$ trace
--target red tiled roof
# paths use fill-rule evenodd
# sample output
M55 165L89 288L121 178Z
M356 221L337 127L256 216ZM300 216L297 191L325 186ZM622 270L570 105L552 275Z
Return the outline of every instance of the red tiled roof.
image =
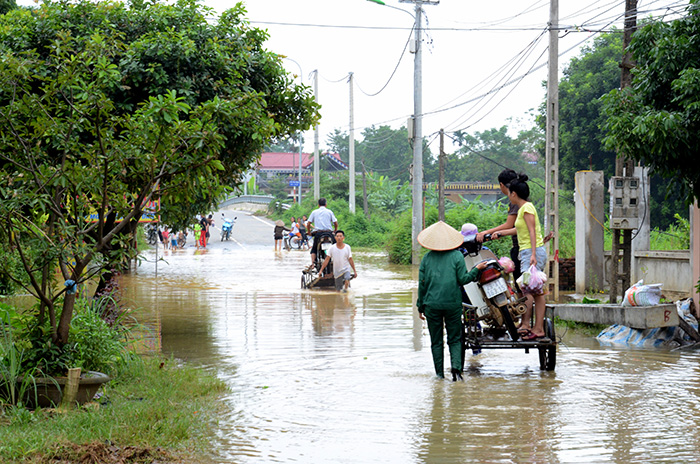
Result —
M258 168L264 169L287 170L297 169L299 165L299 153L262 153L261 157L258 163ZM302 168L306 169L313 164L313 154L309 153L302 153ZM336 153L330 154L326 154L332 156L340 160L340 155Z

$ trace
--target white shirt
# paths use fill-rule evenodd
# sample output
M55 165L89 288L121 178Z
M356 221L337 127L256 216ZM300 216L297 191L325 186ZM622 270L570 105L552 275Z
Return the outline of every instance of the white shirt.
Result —
M354 273L349 261L352 257L350 245L345 244L343 248L339 249L335 243L328 251L328 253L333 263L333 273L336 278L342 275L347 271Z
M313 211L308 219L308 222L313 223L316 230L333 230L334 226L333 225L337 220L332 211L328 209L324 206L322 206L317 209Z

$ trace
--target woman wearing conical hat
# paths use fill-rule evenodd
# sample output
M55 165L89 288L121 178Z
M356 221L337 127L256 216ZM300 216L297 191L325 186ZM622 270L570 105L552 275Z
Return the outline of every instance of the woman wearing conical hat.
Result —
M426 320L431 338L431 349L435 370L438 377L444 378L444 345L443 330L447 331L447 341L450 353L451 371L454 380L462 377L462 357L460 341L462 302L461 286L477 279L480 271L486 264L480 263L468 273L463 256L457 249L463 242L462 234L444 222L440 221L421 231L417 238L420 244L431 251L425 254L420 264L417 306L420 318Z

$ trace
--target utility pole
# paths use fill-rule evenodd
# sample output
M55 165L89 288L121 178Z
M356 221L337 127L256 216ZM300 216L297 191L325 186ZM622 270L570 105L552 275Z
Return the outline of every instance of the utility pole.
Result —
M610 271L610 303L616 303L618 295L622 294L630 285L631 267L631 229L624 229L614 228L613 231ZM631 70L634 66L628 48L630 44L632 35L636 29L637 0L626 0L623 42L623 56L621 64L621 89L629 87L632 79ZM634 163L622 153L617 154L615 169L615 176L622 177L634 177ZM619 264L620 248L623 252L622 265L623 269L620 273ZM619 242L622 236L622 244ZM623 285L620 290L620 283Z
M349 203L349 210L353 215L355 212L355 158L354 135L354 73L350 71L349 76Z
M440 142L439 165L439 174L438 191L439 197L438 201L439 219L441 221L445 221L445 163L444 140L444 129L440 129Z
M319 154L319 124L317 123L314 127L314 160L313 164L314 168L313 173L314 197L315 203L320 197L320 184L319 167L320 163ZM315 103L318 103L318 70L313 70L314 80L314 95Z
M546 160L546 173L545 215L544 233L553 232L553 238L547 245L550 278L548 282L550 294L555 302L559 300L559 264L558 260L559 242L559 225L558 216L559 204L558 200L559 182L559 147L558 124L559 117L558 54L558 32L559 0L550 0L549 41L549 63L547 89L546 134L545 154Z
M365 216L370 220L370 214L368 204L367 194L366 175L366 169L364 160L364 156L361 161L362 167L363 201L363 207Z
M418 234L422 231L423 225L423 172L422 153L423 149L422 126L422 45L421 41L422 25L422 4L439 4L439 0L399 0L403 3L413 3L415 7L414 39L412 50L414 54L414 95L413 142L412 211L412 264L420 264L420 245L417 240Z

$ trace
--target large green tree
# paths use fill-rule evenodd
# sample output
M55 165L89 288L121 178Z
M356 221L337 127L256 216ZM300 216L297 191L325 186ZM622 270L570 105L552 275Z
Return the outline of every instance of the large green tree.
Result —
M16 9L0 17L0 231L3 247L21 257L23 278L0 262L0 271L22 284L40 300L39 319L50 319L52 342L66 344L75 300L74 286L133 252L125 244L149 201L160 199L166 207L163 212L166 221L182 220L212 205L213 196L224 183L234 182L270 141L310 128L318 118L318 109L308 88L295 85L283 68L280 57L263 48L268 34L248 25L241 3L221 15L214 23L208 20L214 13L193 0L169 2L134 0L130 3L78 1L46 2L34 10ZM54 271L57 267L66 286L55 292Z
M636 65L633 71L632 85L622 90L614 90L605 98L604 107L607 118L604 125L607 135L605 141L608 149L617 150L627 156L642 163L666 178L673 179L672 188L680 192L686 200L700 199L700 164L698 160L700 145L700 13L698 0L691 0L684 17L669 23L657 22L646 25L635 32L630 47Z
M592 169L604 171L606 179L615 174L616 151L604 145L605 134L602 128L606 120L606 116L603 111L603 97L612 90L619 88L621 71L619 65L622 58L622 36L619 30L597 36L591 46L584 47L579 55L571 59L564 71L559 85L560 91L559 100L560 180L563 188L574 190L574 180L576 171ZM666 192L666 183L658 174L651 177L650 207L652 224L657 227L666 228L675 221L674 215L684 210L680 196L675 192ZM545 117L543 113L538 119L543 129Z

